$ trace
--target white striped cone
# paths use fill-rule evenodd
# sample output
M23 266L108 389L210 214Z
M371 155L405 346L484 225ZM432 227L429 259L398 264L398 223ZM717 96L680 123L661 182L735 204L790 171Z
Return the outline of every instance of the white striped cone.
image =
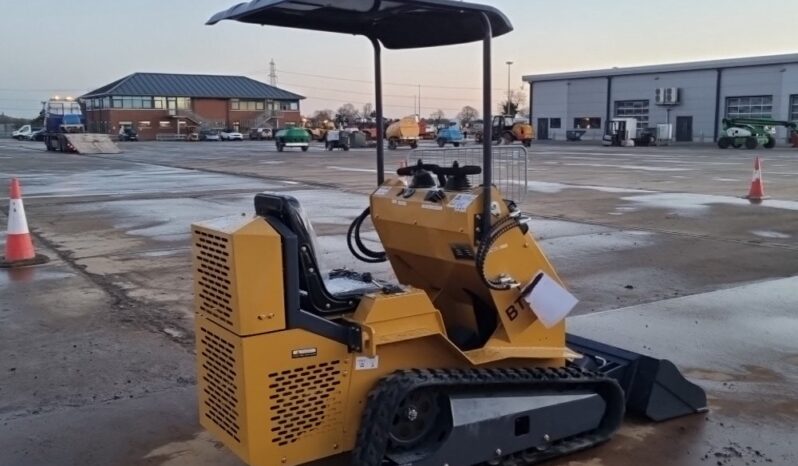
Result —
M14 178L11 182L10 187L10 202L8 214L8 225L5 249L5 262L10 263L34 259L36 256L34 249L27 222L21 195L21 191L18 179Z
M759 157L755 158L753 177L749 193L747 197L749 200L760 201L765 198L764 187L764 182L762 176L761 163Z

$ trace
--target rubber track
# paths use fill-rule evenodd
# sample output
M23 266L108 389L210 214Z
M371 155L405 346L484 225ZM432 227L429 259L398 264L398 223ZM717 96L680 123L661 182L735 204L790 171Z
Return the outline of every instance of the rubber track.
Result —
M607 410L599 428L586 434L553 443L545 450L532 449L498 458L500 466L526 466L588 448L608 440L621 424L624 412L624 394L617 382L613 379L574 367L556 368L467 369L455 369L403 370L384 377L370 393L363 414L355 448L352 452L352 466L382 466L388 444L388 436L394 415L403 399L413 391L422 388L442 388L454 391L473 390L494 393L498 390L516 390L524 387L532 392L538 389L544 390L559 389L568 391L587 388L599 393L607 402Z

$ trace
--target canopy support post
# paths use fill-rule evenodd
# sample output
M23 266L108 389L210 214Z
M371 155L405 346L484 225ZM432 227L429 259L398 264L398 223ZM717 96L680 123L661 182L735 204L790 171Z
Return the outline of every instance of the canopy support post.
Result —
M381 45L378 39L371 38L374 50L375 89L376 130L377 144L377 182L378 186L383 184L385 180L384 143L384 126L383 103L382 78L381 51Z
M491 207L492 169L492 145L493 141L492 128L492 82L491 65L492 27L488 14L482 13L481 18L483 25L484 36L483 43L483 164L483 205L480 229L480 240L486 240L491 228Z

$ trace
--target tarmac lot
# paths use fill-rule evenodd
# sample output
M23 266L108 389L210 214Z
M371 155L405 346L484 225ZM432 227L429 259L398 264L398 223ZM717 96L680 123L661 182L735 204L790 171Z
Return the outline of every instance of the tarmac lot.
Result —
M299 198L313 221L324 252L321 262L325 268L348 267L391 278L385 266L362 266L349 256L343 237L351 220L364 209L375 178L374 150L276 152L271 142L209 143L123 143L121 155L86 156L46 153L42 144L0 140L0 183L15 175L21 179L27 216L39 250L53 259L42 267L0 273L0 465L241 465L198 427L195 403L189 225L194 221L251 211L255 191L286 191ZM576 333L673 361L708 392L712 412L655 425L629 420L616 438L600 448L547 464L581 466L657 464L702 465L797 464L798 456L792 443L798 421L798 277L798 149L722 151L708 145L647 148L605 148L591 144L537 143L530 149L529 191L521 207L533 216L532 230L566 282L581 301L570 324ZM763 156L765 186L770 199L757 206L745 201L755 155ZM408 151L387 152L386 169L392 171L408 157Z

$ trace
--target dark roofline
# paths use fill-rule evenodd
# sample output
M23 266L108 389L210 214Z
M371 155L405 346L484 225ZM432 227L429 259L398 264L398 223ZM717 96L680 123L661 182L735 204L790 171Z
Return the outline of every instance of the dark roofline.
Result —
M103 86L80 97L79 98L90 96L99 95L103 95L111 92L122 83L124 82L133 76L133 73Z
M125 92L115 93L113 92L130 80L142 76L154 76L193 77L216 78L223 79L227 78L248 80L258 84L271 87L286 96L272 98L264 97L264 99L279 101L306 100L305 96L273 86L243 75L230 75L183 73L135 72L89 92L79 97L80 99L110 96L157 96L203 98L223 98L230 99L242 97L234 95L220 96L193 95L190 93L185 93L177 94L169 92L163 93L135 93Z
M527 75L523 76L523 81L536 83L554 81L612 77L621 76L660 74L679 72L689 72L765 66L779 66L798 63L798 53L786 54L699 61L685 62L656 65L638 66L567 72Z

